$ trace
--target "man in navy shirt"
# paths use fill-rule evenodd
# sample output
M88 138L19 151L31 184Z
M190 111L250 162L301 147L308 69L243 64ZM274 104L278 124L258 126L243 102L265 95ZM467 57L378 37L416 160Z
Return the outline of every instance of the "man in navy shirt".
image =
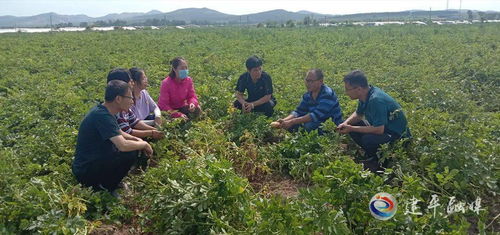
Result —
M120 182L127 174L131 167L136 161L138 154L138 150L144 151L146 155L150 156L153 152L152 148L147 142L120 131L117 121L114 115L121 111L127 111L133 103L132 91L127 83L117 80L113 80L108 83L105 93L105 102L94 107L87 114L80 125L77 140L75 157L72 166L73 173L78 181L85 186L92 187L96 190L106 189L115 196L118 196L116 190Z
M324 75L320 69L313 69L309 70L305 79L305 83L308 91L303 95L301 103L298 106L290 115L283 119L279 119L276 121L280 124L274 127L292 130L295 130L302 126L307 131L314 130L320 128L321 124L331 118L336 125L342 124L342 112L338 100L334 91L329 87L323 83ZM321 134L321 129L319 131Z
M365 150L365 160L362 161L365 168L374 172L380 170L377 153L380 145L398 140L402 137L409 137L410 135L405 115L400 105L391 97L379 88L373 86L369 86L365 74L359 70L355 70L344 76L344 82L346 94L352 99L358 99L358 105L356 111L346 120L338 126L337 130L341 133L350 135L355 142Z
M255 56L253 56L247 59L246 63L247 72L243 73L239 78L235 89L236 93L235 95L237 99L232 106L245 112L258 112L263 113L268 117L272 116L274 111L273 107L276 105L276 101L272 94L273 94L272 79L266 72L262 71L262 60ZM244 91L248 91L248 96L245 100Z

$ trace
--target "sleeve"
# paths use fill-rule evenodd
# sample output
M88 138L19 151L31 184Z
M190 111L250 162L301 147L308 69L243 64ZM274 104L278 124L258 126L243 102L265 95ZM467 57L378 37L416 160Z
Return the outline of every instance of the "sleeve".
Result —
M184 114L179 111L178 111L176 112L175 112L169 115L173 118L178 118L182 116Z
M130 134L132 131L132 129L128 120L128 117L125 117L124 113L122 111L115 116L116 117L116 121L119 128L123 131Z
M241 93L244 93L246 89L245 80L245 74L247 73L243 74L239 77L239 78L236 85L235 91L237 91Z
M99 133L102 139L105 140L112 138L112 137L120 135L119 128L116 118L111 115L104 115L101 119L96 120L96 126Z
M332 95L326 95L320 99L319 100L319 104L314 108L313 109L310 114L313 121L324 121L330 117L332 117L332 119L336 125L338 125L343 122L342 121L342 115L339 103L337 98L335 94L330 94Z
M147 91L145 90L144 89L145 94L145 98L148 100L149 106L149 111L154 113L155 118L156 117L160 117L161 116L161 112L158 106L154 101Z
M191 78L190 81L188 89L187 100L188 104L195 104L193 105L198 106L198 98L195 91L194 84Z
M273 94L273 89L272 80L270 76L266 74L267 75L267 79L265 81L265 94L268 95Z
M158 101L158 105L160 109L166 111L173 110L173 109L170 105L170 96L168 86L167 84L168 78L164 79L161 84L159 97Z
M154 113L155 119L157 117L161 117L161 112L158 106L156 106L156 108L154 109Z
M127 121L128 121L131 127L134 127L139 121L139 120L132 111L129 110L128 115Z
M370 115L372 120L370 120L370 124L375 127L386 125L388 122L388 110L386 105L380 100L372 100L369 105L367 112L370 112Z
M300 103L296 108L291 114L295 117L298 117L306 115L308 112L307 104L307 100L306 95L303 95L302 99Z

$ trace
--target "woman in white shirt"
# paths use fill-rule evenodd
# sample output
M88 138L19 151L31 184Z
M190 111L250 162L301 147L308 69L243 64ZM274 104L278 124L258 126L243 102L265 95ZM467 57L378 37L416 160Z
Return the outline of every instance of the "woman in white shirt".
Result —
M131 110L136 116L140 120L144 120L145 123L152 126L157 126L161 125L162 121L161 116L161 112L159 108L149 94L146 89L148 85L148 79L143 69L134 67L129 70L132 78L135 84L133 91L134 100L134 104L131 108Z

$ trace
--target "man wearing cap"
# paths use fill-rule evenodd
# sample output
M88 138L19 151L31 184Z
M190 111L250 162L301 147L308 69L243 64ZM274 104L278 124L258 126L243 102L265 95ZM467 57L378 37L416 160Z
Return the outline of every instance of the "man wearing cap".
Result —
M254 112L264 113L268 117L272 116L276 102L273 96L272 78L267 73L262 70L262 60L255 56L251 56L246 61L247 72L243 73L239 78L235 89L236 93L235 95L237 99L233 104L234 107L241 110L245 113ZM248 91L248 97L245 98L244 91Z
M356 110L350 117L336 128L340 133L349 134L356 143L365 150L365 158L362 162L365 168L375 172L380 170L380 165L377 152L381 145L386 143L393 142L403 137L409 137L410 135L405 115L400 105L390 96L380 89L374 86L368 85L367 79L364 73L359 70L355 70L344 76L345 93L352 99L358 99L358 105Z

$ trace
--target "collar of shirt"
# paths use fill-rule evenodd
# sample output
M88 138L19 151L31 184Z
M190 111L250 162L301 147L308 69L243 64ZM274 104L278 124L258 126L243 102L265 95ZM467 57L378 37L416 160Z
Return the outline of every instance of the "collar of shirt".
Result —
M316 96L316 100L313 99L312 92L307 92L306 94L306 98L314 101L318 100L318 98L320 98L325 92L325 84L322 84L320 90L320 91L317 97Z
M359 101L361 105L364 105L368 103L375 90L375 89L376 88L371 85L369 85L370 88L368 93L367 96L366 101L364 102L360 100Z

